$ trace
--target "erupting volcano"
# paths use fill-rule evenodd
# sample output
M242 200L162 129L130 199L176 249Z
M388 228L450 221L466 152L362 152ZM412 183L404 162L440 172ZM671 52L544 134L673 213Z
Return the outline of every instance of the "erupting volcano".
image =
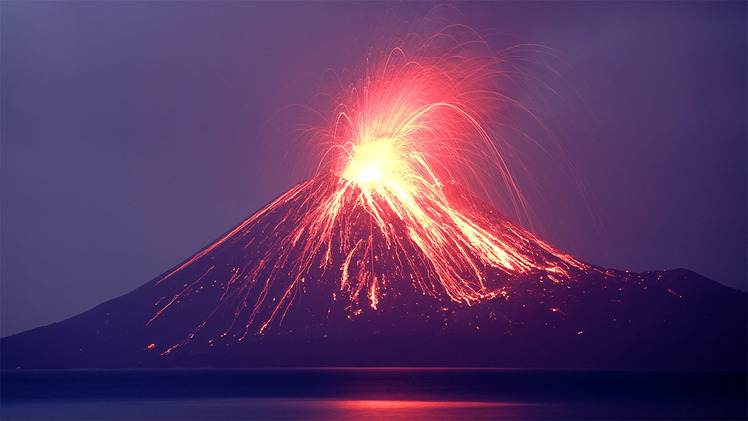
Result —
M745 365L746 334L741 324L745 311L745 295L683 270L637 274L600 268L583 262L552 247L496 209L478 193L520 215L528 210L515 178L523 168L511 141L535 142L510 123L519 114L543 127L532 111L510 96L517 87L523 45L494 54L468 27L448 24L427 37L417 30L381 49L370 49L360 72L350 69L337 75L339 94L327 96L332 106L325 125L309 129L308 155L320 161L318 174L296 185L185 262L133 292L66 321L3 339L2 367L354 365L701 367Z

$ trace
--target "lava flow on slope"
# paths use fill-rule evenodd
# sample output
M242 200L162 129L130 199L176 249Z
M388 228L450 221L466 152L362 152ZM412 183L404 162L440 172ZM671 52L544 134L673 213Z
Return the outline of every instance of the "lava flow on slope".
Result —
M154 306L159 309L148 322L155 324L167 316L196 318L195 329L164 352L166 354L200 336L206 326L213 337L204 336L211 343L239 340L271 330L290 331L335 323L331 318L353 319L365 313L409 311L419 307L435 309L456 306L468 306L501 297L506 299L520 279L535 278L562 285L572 282L577 273L593 270L605 273L552 248L454 183L439 187L440 201L418 196L412 205L422 219L417 225L407 206L328 172L294 187L224 236L157 281L155 287L175 294L164 295ZM214 308L203 306L206 301L216 304Z

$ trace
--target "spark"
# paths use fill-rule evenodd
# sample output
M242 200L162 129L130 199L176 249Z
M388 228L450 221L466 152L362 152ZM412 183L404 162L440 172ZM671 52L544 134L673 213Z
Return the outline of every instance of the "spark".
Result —
M370 50L362 72L342 71L349 80L339 80L340 92L332 97L334 108L325 124L312 130L311 142L322 157L321 173L290 190L157 282L162 283L208 257L212 265L202 277L173 297L148 323L152 323L168 309L197 292L196 284L221 288L219 307L231 309L235 317L220 337L230 334L240 340L248 335L261 334L281 324L293 305L306 290L330 278L338 280L330 301L345 301L349 319L368 311L385 311L394 289L406 282L424 296L467 305L496 298L505 299L512 293L509 280L531 273L544 273L556 283L570 282L574 270L586 269L586 265L542 242L517 224L475 206L477 202L460 193L459 185L486 192L498 177L510 205L520 212L527 207L507 162L513 158L511 144L494 128L511 126L506 119L518 110L534 118L533 114L506 93L518 70L511 58L518 46L494 55L482 39L466 26L449 24L427 36L418 32L393 40L392 45ZM190 341L204 325L204 321L182 342L168 349L165 354ZM246 252L229 256L227 250L240 244ZM227 272L228 283L219 282Z

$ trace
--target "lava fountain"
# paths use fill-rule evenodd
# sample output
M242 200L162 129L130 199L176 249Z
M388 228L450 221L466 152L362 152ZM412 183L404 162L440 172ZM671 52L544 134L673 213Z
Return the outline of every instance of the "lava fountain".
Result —
M520 73L521 45L494 54L477 34L465 25L447 24L434 31L410 31L406 36L390 40L387 46L369 49L360 71L349 69L335 74L340 87L324 125L312 129L309 144L320 160L319 175L299 184L158 281L164 282L190 265L204 265L204 275L172 297L164 297L150 323L205 286L217 286L221 291L217 306L208 317L227 309L234 315L223 333L240 339L280 325L298 298L324 279L336 279L329 299L343 303L349 317L383 310L380 303L398 296L397 288L411 289L426 297L469 305L509 293L512 278L538 272L557 283L571 282L573 272L590 267L544 243L523 228L505 218L490 216L463 201L454 193L461 185L484 193L500 182L507 197L501 198L521 213L527 206L506 161L514 158L512 145L502 134L502 130L513 129L509 117L521 112L538 122L532 112L508 94ZM221 256L228 244L240 245L245 252L240 256ZM205 321L187 338L164 353L188 342L205 325Z

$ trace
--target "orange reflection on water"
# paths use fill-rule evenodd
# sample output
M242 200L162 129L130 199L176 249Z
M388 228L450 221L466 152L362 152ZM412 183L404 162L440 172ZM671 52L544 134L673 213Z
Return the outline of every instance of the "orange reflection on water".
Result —
M457 420L468 419L472 420L505 419L516 419L521 418L523 404L502 402L474 402L452 401L419 401L397 400L332 400L324 402L334 419L347 419L370 420L380 419L395 420Z

